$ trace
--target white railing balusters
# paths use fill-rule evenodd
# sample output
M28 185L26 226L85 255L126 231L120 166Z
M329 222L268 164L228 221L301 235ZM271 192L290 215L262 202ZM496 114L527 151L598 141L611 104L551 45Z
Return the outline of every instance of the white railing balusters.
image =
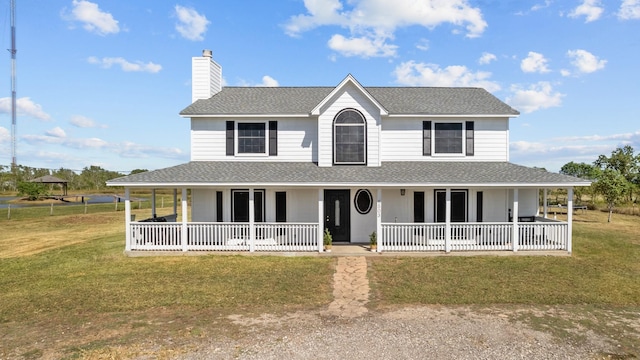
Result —
M183 239L183 223L161 222L131 222L129 227L131 243L131 250L164 251L181 251L185 240L187 251L249 251L250 227L248 223L226 223L194 222L186 224L187 239ZM451 251L507 251L512 249L513 226L518 226L519 250L566 250L568 245L568 223L546 220L545 221L510 223L452 223L450 232L451 244ZM402 251L413 252L436 251L445 251L445 236L446 226L442 223L382 223L381 230L382 234L378 238L385 252ZM319 247L319 225L315 223L255 223L255 251L271 251L275 252L292 251L304 251L317 252Z
M385 251L445 251L445 234L446 228L443 223L426 223L422 224L408 223L382 223L382 229L383 235L382 239ZM512 249L513 223L451 223L451 251L503 251ZM558 222L544 221L546 222L518 223L519 229L519 250L566 250L568 225L566 222Z

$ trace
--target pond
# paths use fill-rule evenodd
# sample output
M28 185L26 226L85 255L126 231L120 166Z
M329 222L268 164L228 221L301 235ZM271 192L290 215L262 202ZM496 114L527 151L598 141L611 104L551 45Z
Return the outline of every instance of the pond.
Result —
M79 205L83 204L83 199L89 204L114 203L114 195L95 194L93 195L76 195L66 197L67 201L61 201L54 203L54 206ZM38 201L34 201L33 203L10 204L12 209L13 208L35 207L40 206L50 206L50 203L46 203ZM10 196L0 196L0 209L7 209L10 201L21 198L22 197Z

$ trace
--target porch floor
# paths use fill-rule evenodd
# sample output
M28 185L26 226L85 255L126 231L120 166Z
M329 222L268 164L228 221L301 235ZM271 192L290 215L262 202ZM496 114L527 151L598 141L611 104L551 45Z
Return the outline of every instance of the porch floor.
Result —
M378 257L425 257L448 256L572 256L566 251L559 250L537 251L530 251L532 250L513 252L514 251L453 251L449 253L432 251L428 252L396 252L384 251L381 253L370 251L368 244L333 244L331 252L268 252L258 251L254 252L206 251L190 251L186 252L178 251L124 251L125 255L132 257L159 256L192 256L217 255L269 256L300 257L340 257L355 256Z

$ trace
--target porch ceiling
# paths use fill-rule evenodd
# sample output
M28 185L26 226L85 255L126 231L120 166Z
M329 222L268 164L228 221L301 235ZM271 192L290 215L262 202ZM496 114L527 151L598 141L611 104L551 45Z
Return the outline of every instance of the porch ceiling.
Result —
M272 186L327 187L350 186L401 187L421 186L463 187L559 187L588 186L590 182L582 179L505 162L384 162L381 167L345 166L319 167L316 163L296 162L191 162L171 167L117 178L106 182L110 186L141 187L195 187L218 186Z

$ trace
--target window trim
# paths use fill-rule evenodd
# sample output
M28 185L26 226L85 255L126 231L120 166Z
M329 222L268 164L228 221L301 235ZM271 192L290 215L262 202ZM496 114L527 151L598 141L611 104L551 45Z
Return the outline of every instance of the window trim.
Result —
M441 120L441 121L426 120L422 122L423 156L440 157L472 157L475 155L474 148L476 136L475 131L474 121L462 120L453 121L449 120L445 121ZM436 152L436 141L437 143L436 128L437 124L461 124L462 140L461 151L454 153L441 153ZM426 146L428 142L429 147L427 150ZM469 145L474 147L470 148L469 149Z
M254 195L254 223L262 222L266 221L266 189L253 189ZM238 221L235 218L235 193L249 193L249 189L231 189L231 221L235 223L236 222L247 223L242 221ZM261 210L262 218L260 219L255 218L255 193L261 193L262 197L262 208ZM248 210L251 211L251 209Z
M374 200L373 202L373 197L371 193L368 189L360 189L356 191L354 198L354 206L356 210L359 214L365 215L368 214L371 210L373 206ZM361 209L358 203L358 199L360 195L368 197L369 201L369 206L365 209Z
M262 157L262 156L266 157L269 156L270 144L270 134L269 121L263 121L247 120L245 121L235 121L234 132L234 148L235 156L245 157L258 156ZM264 126L264 130L265 148L264 152L250 153L243 153L239 152L239 130L240 124L261 124Z
M464 193L464 220L457 222L452 219L452 223L468 222L469 216L469 189L450 189L451 193ZM438 220L438 193L446 194L446 189L434 189L434 219L436 223L444 223L444 221L440 222ZM453 214L453 202L451 208ZM446 213L444 218L446 219Z
M344 108L336 113L333 119L332 124L332 139L333 165L367 165L367 160L368 156L367 152L368 148L367 124L367 120L365 116L358 110L354 108ZM363 143L363 162L337 162L336 139L336 121L339 115L347 111L351 111L355 112L360 115L363 123L353 124L341 124L337 126L362 126L364 138Z

